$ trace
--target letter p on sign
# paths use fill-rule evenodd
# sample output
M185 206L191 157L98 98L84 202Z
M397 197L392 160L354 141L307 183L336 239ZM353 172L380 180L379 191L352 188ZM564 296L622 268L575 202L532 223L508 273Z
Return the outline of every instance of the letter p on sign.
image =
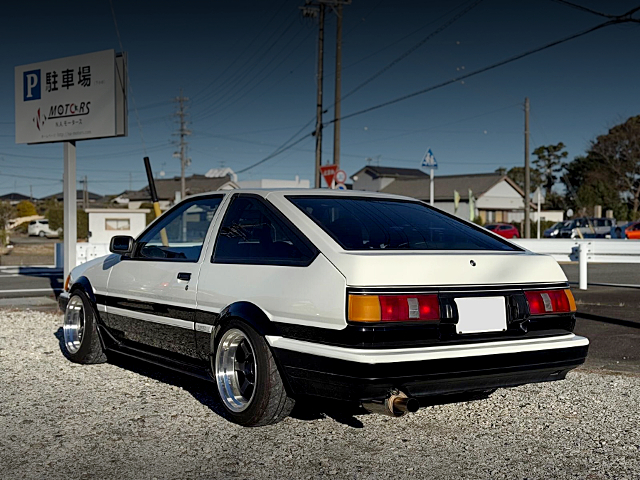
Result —
M24 101L35 100L41 99L41 70L34 70L33 71L23 72L23 87Z

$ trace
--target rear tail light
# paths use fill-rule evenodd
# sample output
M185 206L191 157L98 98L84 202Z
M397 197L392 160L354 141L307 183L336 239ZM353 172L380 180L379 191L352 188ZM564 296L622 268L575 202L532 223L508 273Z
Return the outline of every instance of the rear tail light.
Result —
M438 321L440 317L438 294L428 295L349 295L348 314L348 320L355 322L368 322L372 323L383 322L403 322Z
M526 291L525 294L528 302L531 315L538 315L562 313L571 313L576 311L576 306L575 301L570 289L562 289L558 290Z

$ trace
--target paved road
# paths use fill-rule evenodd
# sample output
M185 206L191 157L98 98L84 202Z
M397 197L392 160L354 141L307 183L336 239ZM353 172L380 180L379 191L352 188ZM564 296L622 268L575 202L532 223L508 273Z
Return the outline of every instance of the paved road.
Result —
M11 243L18 245L27 245L48 244L52 244L62 241L58 238L50 238L35 236L20 235L16 234L12 234L10 238L11 238Z
M49 268L15 267L4 267L0 269L0 299L7 299L23 297L40 297L47 296L52 297L63 288L63 275L62 271Z
M640 286L640 263L632 264L603 264L593 263L588 265L588 283L634 284ZM579 281L579 267L578 263L569 263L560 265L572 284L578 285Z

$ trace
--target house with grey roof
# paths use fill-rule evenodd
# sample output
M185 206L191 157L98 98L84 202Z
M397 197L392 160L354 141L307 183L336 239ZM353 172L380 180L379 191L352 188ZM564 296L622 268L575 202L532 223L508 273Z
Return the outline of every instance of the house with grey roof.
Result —
M0 196L0 202L8 202L12 205L15 205L22 201L27 200L31 200L31 197L16 192L12 192L12 193L5 194Z
M212 177L205 175L199 175L195 174L185 178L186 192L186 196L213 191L234 189L239 188L236 182L232 180L231 176L227 175L220 177ZM181 185L181 177L177 176L176 177L164 179L156 179L155 182L160 208L164 210L168 208L180 199ZM129 190L125 191L113 198L112 202L118 205L126 205L130 208L137 209L144 203L152 203L149 187L147 186L139 190Z
M485 222L507 222L520 220L524 207L524 191L508 176L497 173L484 173L480 174L450 175L434 176L434 202L436 207L466 219L480 217ZM429 202L430 190L430 179L428 174L416 169L366 166L352 176L354 183L354 190L366 190L407 196ZM456 191L459 196L457 207L454 197ZM470 208L470 196L475 200Z

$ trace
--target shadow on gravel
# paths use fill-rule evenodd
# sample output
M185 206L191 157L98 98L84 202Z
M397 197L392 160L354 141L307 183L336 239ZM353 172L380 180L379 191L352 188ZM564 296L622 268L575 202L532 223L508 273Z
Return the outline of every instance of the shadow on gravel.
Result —
M116 353L109 355L109 363L118 367L186 391L202 404L221 417L226 418L225 412L214 391L215 387L214 383L192 377L186 374L178 373L164 367L153 365L141 360L133 359ZM360 407L352 404L344 404L339 402L321 401L305 398L296 400L296 405L290 416L299 420L310 421L328 418L354 428L363 428L364 424L353 415L369 413ZM64 342L63 328L60 327L54 334L59 344L60 351L64 357L68 358Z

